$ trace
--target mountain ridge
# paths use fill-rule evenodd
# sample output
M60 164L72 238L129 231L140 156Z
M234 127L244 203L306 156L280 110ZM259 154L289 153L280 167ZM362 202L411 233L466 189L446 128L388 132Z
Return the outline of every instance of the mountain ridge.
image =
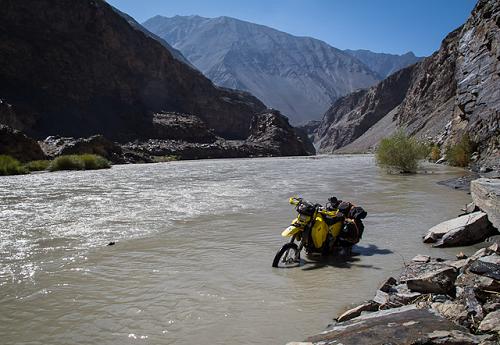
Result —
M466 22L461 26L448 34L443 40L439 49L430 56L407 68L412 68L408 83L386 83L392 78L397 77L397 73L392 75L377 85L369 89L360 98L352 94L339 99L325 114L321 122L312 124L307 129L313 133L322 153L335 152L355 152L373 150L379 140L390 133L387 129L403 128L407 133L440 146L442 155L446 152L446 148L461 141L464 136L468 135L474 144L475 153L472 157L472 165L477 167L482 165L496 170L500 169L500 87L500 26L500 0L479 0ZM370 110L382 103L390 101L397 92L404 92L404 97L393 101L393 109L385 109L375 116ZM364 127L360 126L363 121L371 122L372 126ZM375 92L385 84L384 92ZM340 122L347 124L341 128L335 124ZM377 124L382 121L384 126Z
M148 30L164 39L175 48L181 51L186 58L216 84L249 91L263 101L268 106L279 110L290 118L293 123L305 122L312 118L318 118L329 106L336 99L345 93L372 85L380 79L377 75L361 62L350 55L320 40L305 36L299 37L260 24L256 24L230 17L207 18L195 15L170 17L158 16L153 17L143 23Z
M0 41L0 98L10 106L0 113L0 122L24 131L29 135L40 138L50 135L59 135L80 137L101 133L115 140L127 140L148 137L152 130L152 117L155 112L164 111L187 113L197 115L218 135L228 138L245 139L248 135L252 116L266 109L264 105L252 95L239 91L232 91L217 87L198 71L178 60L163 44L135 26L104 1L79 0L75 1L63 0L51 5L45 0L30 5L25 1L4 0L1 14Z

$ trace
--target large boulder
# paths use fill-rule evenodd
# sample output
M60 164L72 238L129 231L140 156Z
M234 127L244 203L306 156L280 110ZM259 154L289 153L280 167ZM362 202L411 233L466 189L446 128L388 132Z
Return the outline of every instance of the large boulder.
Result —
M479 325L479 330L483 332L493 332L500 333L500 310L498 310L488 314Z
M68 137L50 136L40 143L40 145L47 156L54 158L61 155L78 154L96 154L106 158L116 163L120 163L121 161L122 150L120 146L101 135L96 135L86 138L76 138Z
M471 264L469 268L470 271L474 273L482 275L500 281L500 264L479 260L478 260Z
M440 344L479 344L479 338L466 333L466 329L453 323L431 311L427 309L419 309L414 305L380 311L360 316L351 320L333 325L324 332L309 338L305 341L315 344L371 345L376 344L434 344L428 339L448 338L450 342L444 342ZM451 339L459 339L464 342L451 342Z
M456 279L458 273L456 269L452 267L445 267L438 269L410 279L405 282L410 290L422 293L452 293L454 288L454 283Z
M379 304L373 301L368 301L345 312L340 315L337 319L338 322L341 322L349 320L359 316L364 312L373 312L378 310L379 308Z
M482 210L487 213L489 221L491 222L496 229L500 229L500 179L479 178L471 182L471 195L475 205L476 205Z
M490 236L496 233L489 221L486 213L478 211L443 222L429 229L423 240L424 243L435 243L435 247L446 247L470 245L484 240Z
M205 123L197 116L171 112L161 112L153 114L153 128L148 137L152 139L158 139L181 140L189 142L202 143L211 143L215 142L217 138L212 130L209 129Z
M23 133L8 126L0 124L0 155L8 155L21 161L24 162L35 160L41 160L47 158L37 142L37 141L27 136Z
M289 123L288 119L275 110L271 110L257 115L253 118L250 129L250 135L247 140L247 143L264 147L269 151L269 155L297 156L302 155L311 155L315 154L315 150L307 136L299 134Z

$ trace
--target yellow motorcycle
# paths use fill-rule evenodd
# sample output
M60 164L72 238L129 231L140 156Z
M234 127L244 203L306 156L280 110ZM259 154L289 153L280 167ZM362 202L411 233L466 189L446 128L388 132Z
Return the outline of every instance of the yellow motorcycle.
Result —
M274 258L272 265L274 267L291 267L300 265L300 254L303 248L308 255L316 253L326 255L331 254L336 247L340 246L347 241L339 236L343 231L349 231L352 225L356 225L352 219L347 219L343 213L336 208L329 207L325 208L318 204L312 204L301 198L293 196L289 200L290 204L295 205L298 215L292 222L292 224L283 231L281 235L290 238L290 242L286 243L277 253ZM358 237L349 243L346 248L351 248L353 243L357 243L361 236L358 230Z

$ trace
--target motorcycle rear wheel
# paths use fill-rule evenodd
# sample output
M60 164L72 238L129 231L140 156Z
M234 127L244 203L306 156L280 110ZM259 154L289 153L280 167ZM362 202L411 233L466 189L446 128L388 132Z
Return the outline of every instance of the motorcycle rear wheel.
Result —
M295 267L300 265L300 253L298 247L295 243L286 243L277 253L274 258L272 265L272 267L286 268Z

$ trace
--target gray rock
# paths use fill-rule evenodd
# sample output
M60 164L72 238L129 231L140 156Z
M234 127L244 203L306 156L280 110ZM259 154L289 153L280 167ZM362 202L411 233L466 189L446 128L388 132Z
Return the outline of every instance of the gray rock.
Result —
M467 204L463 210L465 214L469 214L480 210L479 209L475 204L476 203L472 202L468 204Z
M474 202L479 208L488 214L488 218L495 228L500 229L500 179L493 179L481 178L471 182L471 195Z
M404 269L400 275L399 280L402 284L409 280L428 273L441 269L449 267L444 260L443 262L431 258L431 262L425 263L411 262L405 265Z
M436 331L445 331L450 332L454 330L465 332L465 329L426 309L418 309L413 305L403 307L385 310L362 315L348 321L336 324L320 334L309 338L306 341L316 344L372 345L377 344L424 344L424 342L420 342L430 334Z
M470 265L469 270L470 271L474 273L478 274L498 280L500 280L500 265L498 264L477 260Z
M479 261L493 264L500 265L500 255L496 254L487 255L480 258L479 257ZM488 247L487 249L489 249Z
M46 156L35 139L29 137L20 131L7 126L0 124L0 155L8 155L22 162L25 162L35 160L41 160L46 159Z
M498 254L500 254L500 246L499 242L495 242L495 243L488 247L487 249L492 252Z
M412 343L414 345L479 345L482 340L482 338L461 330L440 330L427 334L416 342Z
M386 306L389 302L389 298L390 298L389 294L380 290L377 290L375 297L373 299L374 302L382 306Z
M422 295L420 292L411 291L406 284L399 284L392 289L390 293L389 300L391 306L395 306L400 307L398 306L406 305L412 303Z
M457 270L452 267L445 267L443 268L429 272L406 281L407 286L410 290L415 291L422 293L452 293L454 287L454 283L457 276Z
M470 256L470 260L473 261L477 260L482 257L488 255L488 249L486 248L482 248L478 250L474 253L474 254Z
M78 138L54 136L48 136L45 140L40 142L40 145L45 154L50 158L54 158L61 155L80 154L96 154L108 159L113 162L118 163L122 162L121 156L122 154L122 150L120 146L101 135L96 135L86 138Z
M483 332L493 332L500 333L500 310L497 310L486 315L486 316L480 324L479 326L479 330Z
M487 313L489 313L500 310L500 302L495 301L493 302L486 302L483 306L483 310Z
M381 291L388 293L391 289L397 282L395 278L391 277L390 276L387 280L382 283L379 289Z
M378 310L379 308L379 304L373 301L369 301L367 302L362 304L345 312L339 316L336 320L338 321L336 322L343 322L354 318L360 316L362 312L373 312Z
M492 235L494 232L488 220L486 213L478 211L473 213L461 216L441 223L429 229L427 234L424 237L424 243L437 243L433 246L440 247L462 246L476 243L481 241Z
M411 261L418 262L426 263L430 261L430 256L426 255L416 255Z
M484 315L484 313L481 305L476 296L476 294L473 287L471 286L466 286L464 289L463 295L465 298L465 305L468 312L469 313L474 316L475 321L479 320L479 321L483 319Z
M468 259L459 259L461 260L447 261L445 262L448 266L456 268L458 270L460 270L466 266L471 261Z

